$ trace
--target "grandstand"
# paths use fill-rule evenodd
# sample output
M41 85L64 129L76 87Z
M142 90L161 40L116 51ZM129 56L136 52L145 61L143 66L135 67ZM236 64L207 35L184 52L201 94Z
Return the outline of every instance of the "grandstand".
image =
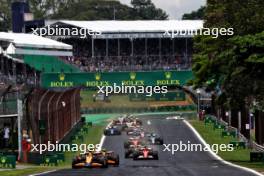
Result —
M10 80L15 83L25 83L33 85L37 85L40 78L40 72L78 72L79 69L62 61L57 58L67 56L72 56L72 46L59 42L46 38L40 37L35 35L18 33L12 33L0 32L1 51L0 56L0 68L2 73Z
M92 31L100 31L102 35L91 35L84 39L79 36L48 36L66 43L60 46L55 41L45 38L41 40L34 35L20 34L0 33L0 38L2 49L0 50L5 50L5 55L2 51L0 66L2 73L17 82L26 82L32 84L39 85L40 73L59 73L96 72L102 72L153 71L185 71L191 69L192 55L192 35L164 35L169 31L195 31L201 29L203 25L203 21L187 21L168 20L164 21L58 21L50 25L60 28L83 28ZM56 51L49 51L56 48ZM73 49L72 54L69 49ZM39 43L45 43L43 46Z
M77 66L83 71L90 72L109 72L132 71L174 70L190 70L192 58L192 41L193 35L190 35L203 27L203 22L198 20L186 21L169 20L161 21L67 21L63 20L52 23L49 27L58 29L62 28L67 29L79 28L79 30L84 29L88 31L96 31L100 33L100 35L91 35L84 39L82 35L76 36L57 35L54 38L73 46L73 57L64 58L67 62Z
M30 34L0 32L0 68L1 72L0 77L0 129L3 129L3 124L11 124L11 139L10 144L14 150L18 150L17 142L19 120L17 119L19 110L17 100L21 100L24 102L23 107L24 118L21 122L21 129L29 134L34 143L41 142L47 142L47 140L60 141L79 120L80 116L80 107L79 89L64 90L59 92L54 92L47 90L39 89L40 74L47 72L66 72L70 73L75 72L80 72L79 69L60 60L59 57L72 56L72 46L46 38ZM52 122L52 125L48 124L51 115L53 120L57 118L57 127L52 126L56 122ZM45 124L48 130L44 129L43 134L39 134L42 128L41 124ZM65 119L69 122L58 126L58 122ZM55 101L49 104L49 98L51 98ZM46 135L48 138L43 139L42 135ZM51 133L57 136L50 136Z

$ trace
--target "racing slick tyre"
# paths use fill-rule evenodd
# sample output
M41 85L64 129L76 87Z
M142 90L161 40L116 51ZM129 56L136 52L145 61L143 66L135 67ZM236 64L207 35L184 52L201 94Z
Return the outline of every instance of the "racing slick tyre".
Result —
M124 144L124 148L126 149L130 147L128 146L130 146L128 142L126 142Z
M107 159L103 158L99 160L101 161L99 162L103 165L100 167L104 168L108 168L108 164Z
M129 150L125 150L125 158L129 158L129 157L131 153Z
M124 131L129 127L127 125L123 125L121 129L123 131Z
M75 165L78 164L80 161L76 159L75 158L72 162L72 169L76 169L80 168Z
M139 152L134 152L133 156L133 160L138 160L139 154Z
M141 120L137 120L136 124L142 126L142 124L143 124Z
M159 153L155 151L151 154L153 155L153 159L158 160L159 159L158 154Z
M104 135L106 136L110 135L109 134L107 130L104 130Z
M160 145L163 145L164 144L163 139L160 139L156 142Z
M117 133L117 135L121 135L121 131L118 130Z
M116 160L115 158L116 162L114 165L114 167L118 167L120 162L119 157L119 155L116 155Z

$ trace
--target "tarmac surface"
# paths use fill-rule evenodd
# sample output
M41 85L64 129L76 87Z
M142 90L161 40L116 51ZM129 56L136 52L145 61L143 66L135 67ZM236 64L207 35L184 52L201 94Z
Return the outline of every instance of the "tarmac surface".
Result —
M218 160L211 156L209 152L179 152L181 151L175 152L173 156L172 153L167 151L162 151L166 148L163 146L152 146L159 151L159 160L135 161L132 159L124 159L124 149L123 145L128 136L125 133L120 136L114 136L106 137L103 148L114 151L120 155L120 167L111 167L103 169L99 168L87 169L68 169L60 170L46 174L41 175L58 176L109 176L254 176L255 174L224 164ZM163 137L165 144L179 144L180 140L187 145L189 140L192 144L202 144L192 131L182 120L168 119L164 116L153 115L142 118L144 129L151 132L155 132Z

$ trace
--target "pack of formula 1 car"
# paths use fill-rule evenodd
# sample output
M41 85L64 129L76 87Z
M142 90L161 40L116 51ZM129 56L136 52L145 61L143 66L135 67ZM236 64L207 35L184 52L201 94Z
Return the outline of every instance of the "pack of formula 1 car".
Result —
M128 115L126 116L122 116L117 119L112 120L110 124L104 129L104 135L109 136L124 135L126 138L123 145L125 151L124 156L126 158L130 158L134 160L159 160L158 152L153 147L153 145L163 145L163 138L157 134L152 132L148 132L143 126L143 122L137 118ZM72 162L72 168L76 169L77 168L106 168L110 165L115 166L119 166L119 155L112 151L101 150L103 151L89 151L85 154L81 154L75 157Z

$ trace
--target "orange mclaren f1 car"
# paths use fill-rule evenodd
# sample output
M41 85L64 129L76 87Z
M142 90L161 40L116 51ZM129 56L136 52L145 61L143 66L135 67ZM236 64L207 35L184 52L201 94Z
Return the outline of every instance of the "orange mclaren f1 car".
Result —
M110 165L115 166L119 166L119 155L118 155L111 151L101 151L99 152L87 152L86 154L82 154L77 156L73 159L72 163L72 167L73 169L82 168L106 168Z

